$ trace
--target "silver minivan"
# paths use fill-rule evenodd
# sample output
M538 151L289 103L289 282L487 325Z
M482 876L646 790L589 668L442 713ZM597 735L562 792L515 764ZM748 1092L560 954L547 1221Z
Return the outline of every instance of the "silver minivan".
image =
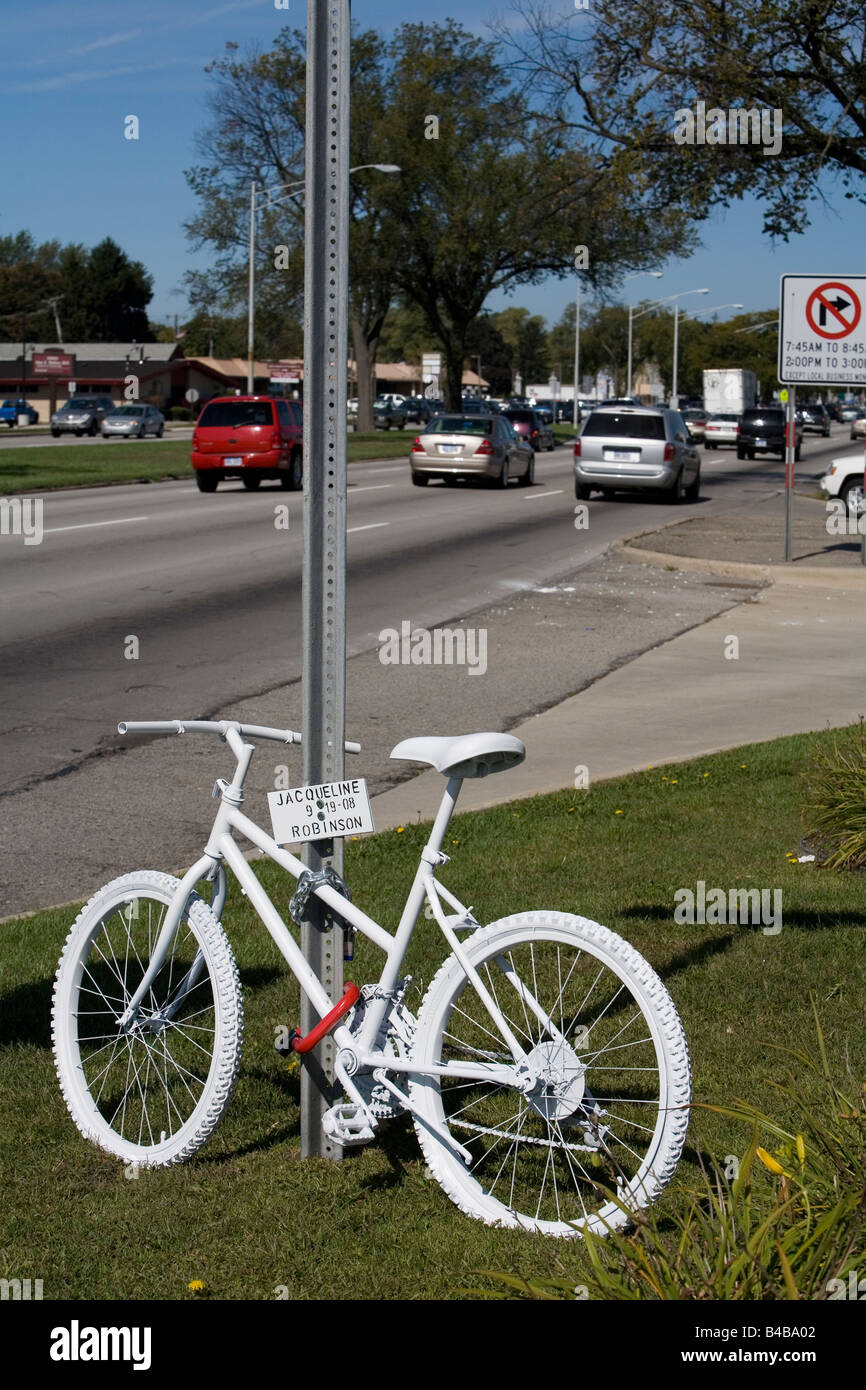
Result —
M578 499L587 500L594 489L604 494L626 490L654 490L670 502L698 500L700 487L700 454L681 415L668 408L624 407L599 409L589 414L574 445L575 494Z

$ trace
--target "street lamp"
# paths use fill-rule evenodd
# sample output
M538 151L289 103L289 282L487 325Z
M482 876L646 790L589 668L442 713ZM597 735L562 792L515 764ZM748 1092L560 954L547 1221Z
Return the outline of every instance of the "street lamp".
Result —
M628 351L626 384L625 393L628 397L631 393L632 363L632 336L633 306L629 305L628 328ZM625 281L647 274L655 278L662 278L663 272L637 272L631 275L625 277Z
M693 311L689 313L684 313L683 318L696 318L703 315L729 308L743 309L744 305L740 303L731 303L718 306L712 306L705 310L701 311Z
M254 296L255 216L262 206L275 207L292 192L305 186L305 180L258 189L255 182L251 181L250 203L249 260L248 285L248 351L247 394L254 394ZM374 169L389 174L402 172L400 166L389 164L367 164L353 167L347 172L351 174L367 169ZM275 192L279 192L283 195L275 200L270 197Z
M677 410L678 404L677 382L678 362L678 324L679 310L678 299L688 294L705 294L709 293L708 287L691 291L681 292L677 295L669 297L665 302L677 301L675 307L672 376L672 385L670 403L673 410Z

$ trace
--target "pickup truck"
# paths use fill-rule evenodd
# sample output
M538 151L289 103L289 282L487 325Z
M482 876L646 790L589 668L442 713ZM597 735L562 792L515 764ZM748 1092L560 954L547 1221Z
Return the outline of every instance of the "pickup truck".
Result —
M5 423L10 429L17 424L17 418L20 413L28 415L30 425L38 422L38 413L27 401L7 399L0 406L0 424Z

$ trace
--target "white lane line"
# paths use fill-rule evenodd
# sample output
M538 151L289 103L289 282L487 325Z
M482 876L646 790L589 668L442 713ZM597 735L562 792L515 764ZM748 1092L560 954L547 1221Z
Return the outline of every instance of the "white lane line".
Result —
M144 516L112 520L90 523L86 523L60 527L45 528L44 534L55 533L115 525L146 521L151 518Z
M393 484L384 484L382 485L374 485L357 487L355 486L351 486L351 494L354 495L361 492L372 490L378 490L387 489L393 487Z
M375 523L354 527L347 529L347 534L350 534L354 532L363 531L371 529L376 529L382 527L389 526L391 523Z
M560 488L559 490L547 491L536 493L532 493L525 496L523 500L538 500L557 495L562 495L565 490Z

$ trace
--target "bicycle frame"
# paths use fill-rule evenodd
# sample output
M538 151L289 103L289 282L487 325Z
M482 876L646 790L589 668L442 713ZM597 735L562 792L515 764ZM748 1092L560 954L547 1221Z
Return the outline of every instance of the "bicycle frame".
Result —
M434 877L434 866L448 861L440 848L462 784L462 778L450 777L395 933L388 932L334 888L320 883L311 890L328 908L385 952L385 963L372 997L367 1000L361 1027L353 1034L344 1023L334 1028L334 1041L346 1054L346 1062L338 1066L338 1074L347 1091L363 1104L345 1069L350 1059L354 1068L456 1076L513 1083L515 1068L525 1061L525 1052L462 947L455 930L478 927L470 911ZM450 948L486 1006L512 1056L513 1064L507 1067L493 1062L421 1067L408 1058L374 1050L375 1039L388 1010L396 999L402 963L425 897ZM238 762L231 785L219 778L213 791L220 794L220 804L203 855L188 869L171 901L144 976L120 1022L122 1028L130 1027L144 998L164 963L175 931L194 887L202 878L215 881L213 908L219 916L226 896L225 865L231 870L321 1019L335 1007L280 914L246 860L231 832L235 830L297 879L306 872L304 864L242 812L243 782L256 746L244 742L238 727L228 727L224 735ZM556 1038L562 1036L523 984L510 977L524 1001ZM173 1011L198 976L195 960L172 1003ZM443 912L441 899L456 910L451 920ZM506 979L511 974L502 961Z

